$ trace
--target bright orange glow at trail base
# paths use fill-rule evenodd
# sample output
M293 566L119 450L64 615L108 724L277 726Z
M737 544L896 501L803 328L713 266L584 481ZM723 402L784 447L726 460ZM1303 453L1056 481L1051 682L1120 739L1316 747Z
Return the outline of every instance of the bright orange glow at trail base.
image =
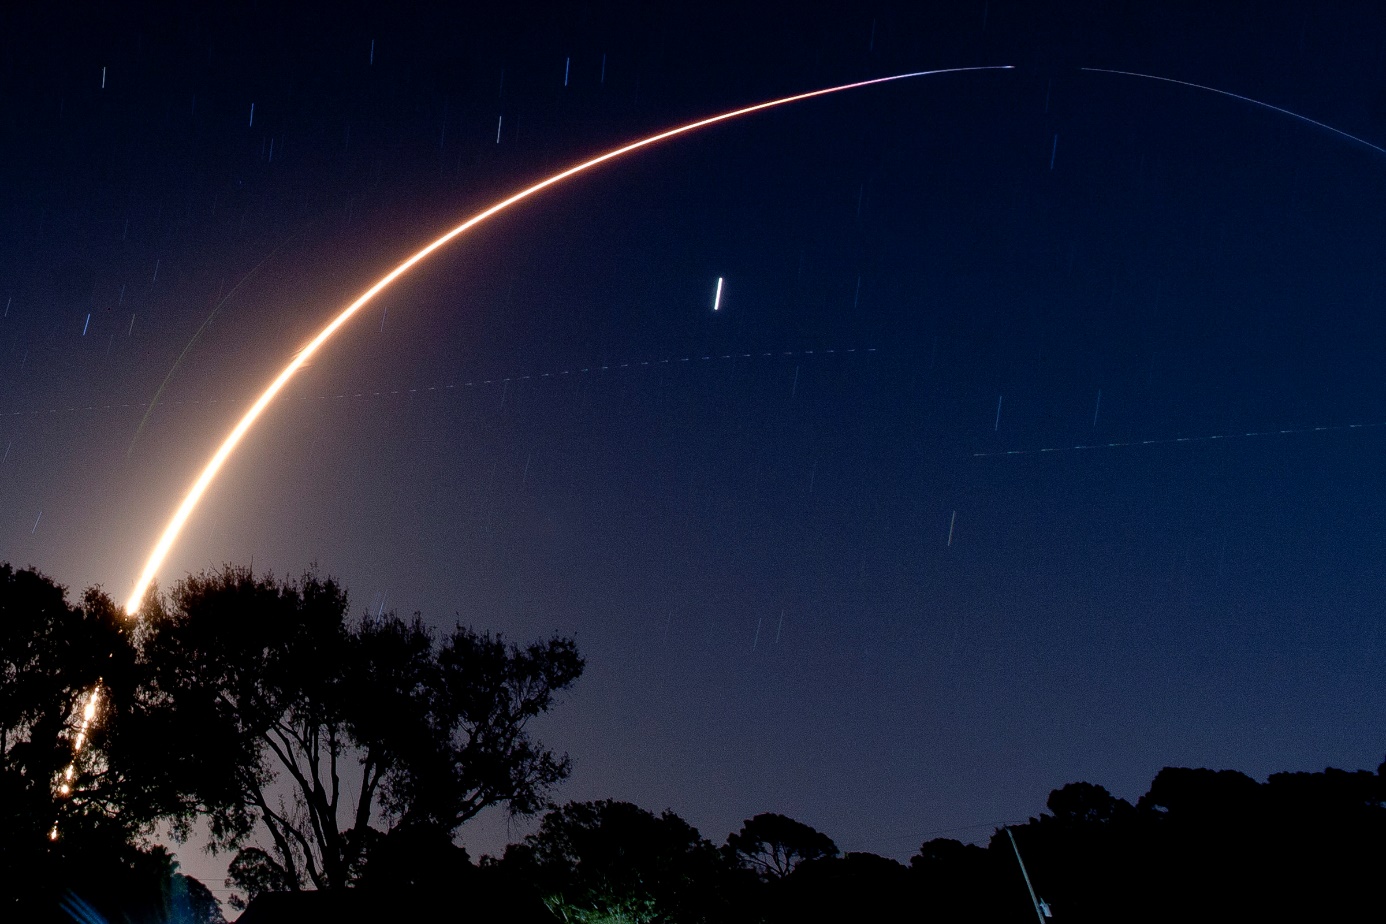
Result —
M557 173L490 206L445 233L403 261L337 314L278 374L225 438L189 489L155 545L125 605L128 616L137 613L152 582L188 519L220 470L250 428L298 370L345 324L378 294L438 249L490 217L543 190L598 165L670 138L759 111L843 91L917 77L976 71L1011 70L1012 66L975 66L912 72L851 83L785 97L734 110L669 129L614 149Z

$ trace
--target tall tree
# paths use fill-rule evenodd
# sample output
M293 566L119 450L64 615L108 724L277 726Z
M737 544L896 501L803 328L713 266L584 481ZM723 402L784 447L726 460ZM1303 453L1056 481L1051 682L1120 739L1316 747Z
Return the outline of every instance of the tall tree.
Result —
M165 913L175 892L191 910L189 920L219 919L201 884L180 875L165 849L144 843L160 821L184 827L199 808L186 775L162 759L163 717L146 702L144 674L137 657L137 631L104 593L91 589L74 605L63 587L37 572L0 563L0 920L67 919L60 902L110 917Z
M531 740L525 726L578 678L584 665L571 639L557 638L520 648L460 626L439 641L417 616L409 622L391 616L348 621L348 596L335 581L310 574L294 582L230 567L189 577L145 607L142 652L151 674L151 698L168 708L180 731L168 759L198 761L204 767L198 794L206 807L217 846L241 845L252 828L266 835L261 845L243 852L233 864L233 879L249 893L266 888L341 888L357 880L389 827L433 829L450 838L460 825L488 806L502 804L521 814L537 810L549 788L568 775L569 761Z
M838 856L839 850L831 838L808 825L783 815L763 812L744 822L740 831L729 835L726 847L736 862L754 871L763 879L780 879L790 874L799 863L809 860Z
M130 640L108 599L90 592L80 607L69 604L64 588L33 570L16 571L7 563L0 565L0 782L5 789L3 830L7 835L27 841L46 836L61 814L70 814L88 800L69 798L77 791L84 797L100 767L101 748L85 746L98 734L93 728L83 737L81 779L63 779L64 771L73 760L78 717L105 676L123 672L131 660ZM108 799L117 795L108 789ZM101 714L109 711L102 703Z

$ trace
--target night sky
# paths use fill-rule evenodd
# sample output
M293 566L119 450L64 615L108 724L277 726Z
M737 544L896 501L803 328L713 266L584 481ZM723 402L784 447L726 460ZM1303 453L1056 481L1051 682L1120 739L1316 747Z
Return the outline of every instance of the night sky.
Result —
M1196 88L1080 70L1105 67L1189 81L1256 98L1386 147L1386 14L1371 3L967 3L775 4L334 5L330 10L97 7L87 16L0 11L0 558L123 599L182 492L245 406L315 329L412 250L492 201L586 156L679 122L773 97L907 70L1013 64L1016 70L918 78L797 104L674 140L550 190L454 243L367 309L295 379L227 467L162 571L162 583L227 562L295 576L315 564L349 586L354 607L497 630L518 641L575 633L589 670L538 732L576 761L558 799L614 798L678 812L717 843L755 812L783 812L827 832L844 848L906 858L928 837L987 838L996 824L1039 813L1051 788L1084 779L1134 799L1166 764L1270 771L1374 767L1382 760L1386 379L1385 154L1288 116ZM494 814L462 830L474 857L530 830ZM184 867L221 887L217 864L184 847Z

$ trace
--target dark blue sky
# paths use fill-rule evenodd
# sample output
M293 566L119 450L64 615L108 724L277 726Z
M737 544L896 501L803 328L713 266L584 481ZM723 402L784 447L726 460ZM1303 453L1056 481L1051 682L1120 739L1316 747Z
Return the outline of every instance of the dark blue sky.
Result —
M1014 72L929 77L800 104L682 138L548 192L449 248L361 317L288 388L192 521L162 580L227 561L293 574L315 563L350 586L356 606L465 621L522 639L573 631L590 661L587 675L542 729L577 765L559 798L618 798L679 812L717 842L754 812L783 811L856 848L904 858L939 831L966 838L1039 811L1050 788L1084 779L1134 798L1165 764L1272 770L1376 766L1382 755L1381 525L1386 504L1382 215L1386 213L1386 156L1286 116L1194 88L1078 70L1109 67L1191 81L1264 100L1386 146L1386 16L1368 4L953 3L831 7L530 5L483 13L363 4L300 12L101 9L78 21L0 12L0 494L0 557L122 598L183 488L253 394L322 321L419 244L498 197L586 155L684 120L784 94L909 70L1010 63ZM505 821L486 818L462 837L477 854L504 843Z

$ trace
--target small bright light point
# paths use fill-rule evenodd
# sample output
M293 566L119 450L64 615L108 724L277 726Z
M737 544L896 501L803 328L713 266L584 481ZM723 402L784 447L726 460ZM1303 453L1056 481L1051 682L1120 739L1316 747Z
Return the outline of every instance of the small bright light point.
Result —
M722 277L718 277L716 287L714 298L713 310L717 312L720 308L720 303L722 295L724 281Z
M71 780L74 772L73 768L70 764L66 769L64 775L66 780Z
M56 841L58 838L58 829L55 823L48 835L50 841Z
M67 796L71 791L71 787L65 783L60 786L59 791L62 795Z

